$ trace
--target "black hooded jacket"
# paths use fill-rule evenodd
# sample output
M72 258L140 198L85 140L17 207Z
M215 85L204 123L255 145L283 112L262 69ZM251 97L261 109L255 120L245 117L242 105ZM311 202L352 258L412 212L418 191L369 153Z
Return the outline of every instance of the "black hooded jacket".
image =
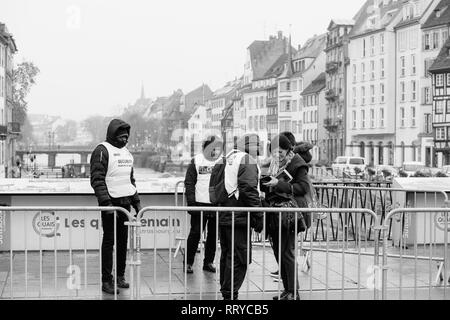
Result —
M140 199L138 193L131 197L119 198L113 198L109 195L105 180L108 168L109 157L108 150L102 145L98 145L91 156L90 164L91 172L91 180L90 178L91 185L94 190L100 206L132 206L135 210L140 204ZM126 129L130 134L130 125L121 120L112 120L108 127L106 141L115 147L119 147L116 140L118 129ZM136 186L135 182L133 168L130 177L130 182L135 186Z

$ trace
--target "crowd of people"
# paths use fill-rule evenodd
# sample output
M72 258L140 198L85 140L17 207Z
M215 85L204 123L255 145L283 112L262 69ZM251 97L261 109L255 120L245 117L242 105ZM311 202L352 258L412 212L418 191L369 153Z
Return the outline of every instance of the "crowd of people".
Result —
M258 159L261 154L261 145L259 136L255 134L247 134L239 139L233 149L225 154L222 137L214 136L208 137L203 144L202 152L193 158L186 173L185 184L187 205L196 209L189 212L191 219L191 226L187 244L187 250L184 264L186 273L191 274L195 271L193 267L202 230L207 230L203 271L216 273L217 269L214 264L217 237L220 241L221 252L219 269L221 292L224 300L239 300L239 291L245 279L248 265L252 263L252 246L248 236L252 230L258 233L265 231L264 237L270 240L284 288L284 292L273 299L290 300L300 300L295 251L296 233L306 231L310 226L310 217L299 210L296 214L265 213L264 208L300 208L308 206L308 195L313 189L308 174L312 145L305 143L297 143L293 134L289 132L284 132L272 140L269 149L272 158L263 175L261 166ZM133 157L126 147L130 134L130 125L120 120L114 119L108 127L106 141L98 145L91 156L91 185L98 199L99 207L121 207L130 212L132 206L137 213L142 209L134 178ZM119 289L130 287L125 278L126 254L128 234L127 228L124 224L127 219L123 213L110 210L102 213L103 238L102 247L102 290L109 294L119 293ZM114 241L114 214L118 216L116 225L117 267L116 291L112 274ZM249 215L246 211L223 212L219 214L208 209L208 207L243 208L261 208ZM218 234L216 234L218 217Z

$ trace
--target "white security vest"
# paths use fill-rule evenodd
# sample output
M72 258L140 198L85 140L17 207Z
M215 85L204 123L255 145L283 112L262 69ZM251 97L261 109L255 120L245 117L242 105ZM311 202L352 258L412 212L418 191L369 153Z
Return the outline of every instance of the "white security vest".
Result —
M238 175L240 166L243 159L247 154L240 151L234 150L227 155L227 163L225 169L225 178L224 176L225 183L225 187L230 197L234 195L238 201L239 200L238 179ZM258 169L258 183L260 176L260 170L259 165L257 165ZM260 192L259 182L258 184L258 191Z
M109 157L108 168L106 175L105 180L109 195L113 198L119 198L132 196L136 194L137 190L131 182L131 173L134 161L132 154L125 148L119 149L107 142L101 144L107 149Z
M195 188L195 192L196 202L204 204L211 204L209 193L209 187L211 175L213 169L216 163L205 158L204 154L200 154L194 157L194 161L196 169L197 175L197 182Z

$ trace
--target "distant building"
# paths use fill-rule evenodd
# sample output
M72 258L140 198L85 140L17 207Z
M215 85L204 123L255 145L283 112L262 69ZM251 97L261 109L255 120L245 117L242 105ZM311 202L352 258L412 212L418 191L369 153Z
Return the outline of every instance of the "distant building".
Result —
M16 140L20 133L20 126L13 117L13 91L12 93L13 83L12 75L13 69L13 56L18 51L13 37L9 32L5 24L0 23L0 177L8 177L8 171L10 171L15 162Z
M450 165L450 38L448 38L440 53L429 70L432 75L433 108L432 117L433 123L434 147L437 154L437 166Z
M303 101L303 133L303 140L311 142L314 147L312 151L313 159L314 162L324 161L329 162L333 160L330 156L326 147L329 135L324 126L323 127L324 120L327 116L327 109L325 95L326 81L326 77L325 73L321 73L302 93Z

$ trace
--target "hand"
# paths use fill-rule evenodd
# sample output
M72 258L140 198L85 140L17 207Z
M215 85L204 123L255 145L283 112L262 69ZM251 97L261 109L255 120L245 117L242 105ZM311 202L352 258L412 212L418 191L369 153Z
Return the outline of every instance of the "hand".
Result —
M136 218L138 214L142 209L142 206L139 204L134 208L136 212L135 215Z
M256 233L260 233L262 232L264 227L263 225L263 221L261 220L260 222L259 220L254 228L254 230Z
M113 210L108 210L103 212L107 215L111 215L115 214L115 211ZM113 205L111 204L104 207L111 207L112 209Z
M263 184L264 186L271 187L276 187L278 184L279 180L277 178L271 177L271 181L270 181L267 183Z

